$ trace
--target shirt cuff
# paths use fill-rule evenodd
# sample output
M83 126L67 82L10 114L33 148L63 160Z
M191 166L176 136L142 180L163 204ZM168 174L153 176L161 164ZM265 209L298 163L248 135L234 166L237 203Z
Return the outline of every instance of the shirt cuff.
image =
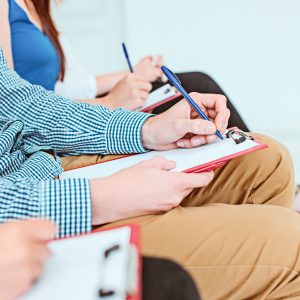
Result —
M147 150L143 147L141 135L142 133L142 128L146 120L153 115L139 112L132 112L126 111L122 109L118 109L114 111L111 117L107 123L106 132L106 146L107 154L117 154L138 153L147 152Z
M52 220L57 224L58 228L57 236L60 237L73 236L91 231L92 227L92 217L90 185L88 179L68 179L66 180L53 180L43 181L39 183L40 205L40 216Z

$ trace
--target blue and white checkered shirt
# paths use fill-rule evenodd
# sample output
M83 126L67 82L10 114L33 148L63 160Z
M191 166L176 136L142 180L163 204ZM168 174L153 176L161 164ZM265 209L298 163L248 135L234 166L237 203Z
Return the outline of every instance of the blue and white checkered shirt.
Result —
M51 150L60 156L65 156L85 154L113 154L136 153L145 152L141 140L141 130L145 121L150 115L142 113L130 112L120 109L112 111L102 106L95 106L85 103L75 103L67 99L55 95L39 86L32 85L19 77L16 73L9 68L4 58L3 51L0 49L0 164L0 223L8 220L40 217L44 217L55 221L59 228L58 233L59 237L74 235L90 231L92 224L90 185L88 180L82 179L54 180L63 171L58 158L56 162L44 151Z

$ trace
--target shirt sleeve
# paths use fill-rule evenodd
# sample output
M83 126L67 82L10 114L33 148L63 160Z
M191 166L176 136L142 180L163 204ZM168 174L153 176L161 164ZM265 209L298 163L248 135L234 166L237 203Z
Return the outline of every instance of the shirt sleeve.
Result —
M89 181L85 179L52 180L44 181L39 181L28 179L20 179L13 182L4 178L0 178L0 222L4 222L17 219L44 218L54 221L58 227L57 237L66 237L88 232L92 229L92 225L91 197Z
M25 133L24 137L27 144L32 145L45 146L49 146L56 150L59 154L64 155L97 154L120 154L145 152L141 139L141 131L144 123L151 115L138 112L129 112L122 109L117 109L112 111L100 105L92 105L85 103L76 103L62 97L57 96L54 92L48 91L37 85L33 85L22 79L12 70L8 66L5 60L2 50L0 48L0 100L1 106L0 115L11 120L20 120L24 122L25 126ZM36 131L36 134L26 136L26 131Z

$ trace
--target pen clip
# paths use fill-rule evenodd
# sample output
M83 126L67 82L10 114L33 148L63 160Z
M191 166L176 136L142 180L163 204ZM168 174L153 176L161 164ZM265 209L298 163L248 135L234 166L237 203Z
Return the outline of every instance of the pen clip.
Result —
M175 82L179 84L181 84L181 82L177 76L168 68L166 66L162 66L161 69L171 83ZM173 77L172 79L169 77Z

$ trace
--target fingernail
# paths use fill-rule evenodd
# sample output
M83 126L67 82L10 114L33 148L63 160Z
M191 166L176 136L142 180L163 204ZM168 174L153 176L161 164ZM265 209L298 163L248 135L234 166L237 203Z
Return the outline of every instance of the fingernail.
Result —
M185 147L185 146L184 142L180 141L178 143L177 141L177 146L180 147Z

